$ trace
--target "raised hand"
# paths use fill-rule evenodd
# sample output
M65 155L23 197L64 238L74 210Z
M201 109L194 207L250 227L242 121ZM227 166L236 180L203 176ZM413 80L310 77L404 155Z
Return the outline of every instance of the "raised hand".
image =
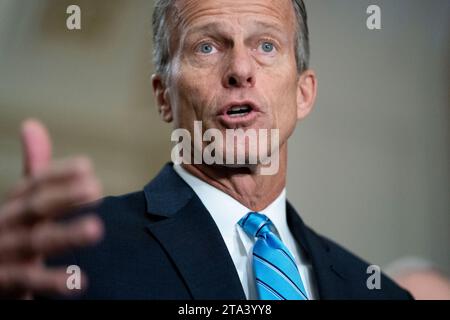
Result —
M101 197L101 186L94 173L90 160L84 157L78 157L64 160L52 161L51 150L51 142L46 128L38 121L28 120L23 123L21 130L24 164L24 175L0 205L0 297L9 298L33 298L35 294L70 294L66 284L68 276L65 268L57 269L47 268L43 262L45 258L78 247L92 245L102 237L103 226L99 218L94 215L87 216L64 224L54 221L82 204L93 202ZM86 277L82 276L82 287L86 285Z

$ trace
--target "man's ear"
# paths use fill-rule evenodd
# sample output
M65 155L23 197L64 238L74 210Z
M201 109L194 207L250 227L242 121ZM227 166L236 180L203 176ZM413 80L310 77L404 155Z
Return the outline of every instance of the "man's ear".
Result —
M315 103L317 92L317 79L314 71L309 69L303 72L300 76L298 81L297 96L297 116L298 120L304 119L312 110Z
M161 75L157 74L152 74L152 84L158 110L161 117L164 121L169 123L173 121L173 115L172 106L171 106L167 87L165 82Z

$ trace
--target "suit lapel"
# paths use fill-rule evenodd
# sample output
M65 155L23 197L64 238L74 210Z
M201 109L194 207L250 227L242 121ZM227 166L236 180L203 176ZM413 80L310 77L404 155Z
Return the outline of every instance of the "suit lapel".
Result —
M330 247L313 231L305 226L303 222L291 204L287 202L287 218L289 227L294 237L303 250L311 261L320 299L341 299L348 296L351 285L348 282L348 278L345 274L345 270L340 267L337 259L335 259Z
M171 164L168 164L154 180L144 188L147 204L147 210L153 222L148 224L147 228L159 242L175 265L186 284L193 299L245 299L245 295L233 262L225 244L213 219L200 200L193 191L174 171Z
M174 171L171 164L167 164L152 182L145 187L144 191L147 203L147 210L150 222L146 227L162 246L178 270L186 285L193 299L231 299L242 300L246 298L233 262L225 244L215 223L211 216L194 192ZM341 299L350 296L351 285L345 273L345 268L340 266L338 257L334 255L330 247L313 231L306 226L292 206L288 201L287 206L287 221L292 234L307 256L311 261L320 299Z

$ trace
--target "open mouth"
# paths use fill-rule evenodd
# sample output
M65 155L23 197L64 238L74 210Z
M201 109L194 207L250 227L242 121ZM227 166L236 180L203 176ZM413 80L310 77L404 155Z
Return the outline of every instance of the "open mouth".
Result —
M228 109L226 113L228 115L232 118L244 117L252 112L253 108L249 105L244 105L239 105L233 106Z
M262 114L261 110L257 103L249 100L244 101L243 100L239 101L234 101L230 102L223 107L219 111L218 109L217 115L224 126L230 128L240 127L244 126L247 127L252 125Z

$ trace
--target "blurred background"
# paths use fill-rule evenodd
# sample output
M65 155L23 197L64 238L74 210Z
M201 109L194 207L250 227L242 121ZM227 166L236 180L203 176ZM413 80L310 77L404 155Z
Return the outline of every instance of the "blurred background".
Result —
M311 38L311 66L316 70L319 81L319 93L315 111L299 125L290 142L288 185L288 197L308 224L318 231L337 241L372 263L384 266L400 257L413 255L429 259L450 273L450 105L449 90L450 62L450 2L446 0L319 0L306 0ZM0 0L0 199L21 175L21 147L17 136L21 120L30 117L39 118L48 126L54 142L54 153L57 158L83 153L92 157L107 194L120 194L141 189L170 158L170 141L171 127L160 120L154 104L150 79L153 69L151 61L151 18L153 0ZM69 31L66 27L66 8L73 3L82 8L82 31ZM366 9L372 3L381 7L382 30L368 30Z

